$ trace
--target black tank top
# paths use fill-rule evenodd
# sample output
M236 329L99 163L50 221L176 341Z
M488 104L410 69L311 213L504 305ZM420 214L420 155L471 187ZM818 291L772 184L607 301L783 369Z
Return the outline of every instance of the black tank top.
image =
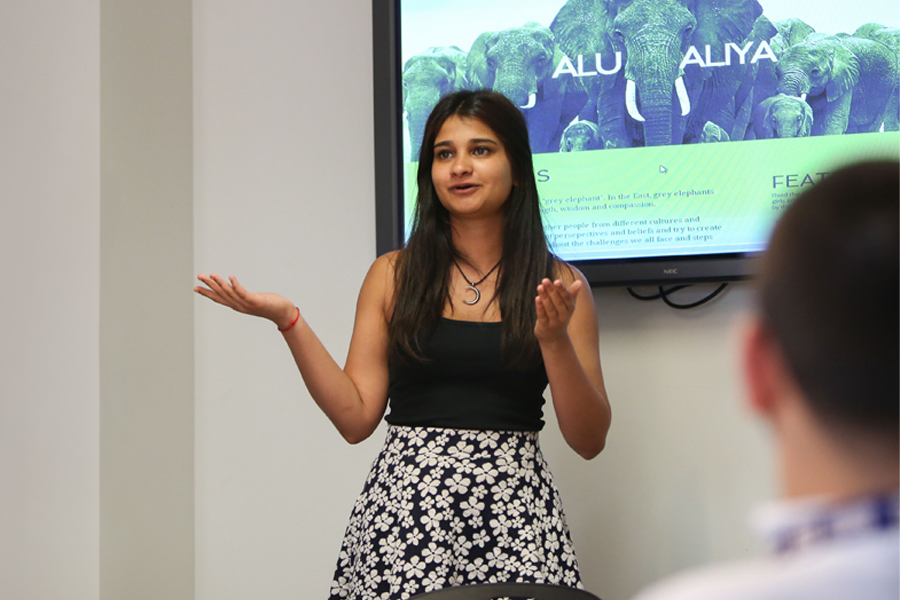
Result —
M542 414L543 394L548 382L543 364L526 370L508 368L501 357L501 322L486 323L454 320L443 318L429 335L424 335L420 343L427 362L395 359L390 362L390 411L384 420L393 425L422 426L486 430L539 431L543 426Z

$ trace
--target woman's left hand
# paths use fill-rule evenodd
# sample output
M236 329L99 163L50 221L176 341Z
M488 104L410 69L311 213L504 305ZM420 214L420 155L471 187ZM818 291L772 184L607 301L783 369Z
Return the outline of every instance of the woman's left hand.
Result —
M603 449L610 423L611 415L600 364L598 327L592 294L583 275L574 268L568 268L573 275L571 284L544 279L538 287L538 295L536 299L537 317L534 332L538 340L551 391L558 424L566 442L584 458L591 459Z
M568 289L560 279L553 282L545 278L537 288L538 294L535 300L537 315L537 319L534 332L539 342L551 341L565 337L567 333L567 326L575 309L576 297L583 284L581 280L576 279Z

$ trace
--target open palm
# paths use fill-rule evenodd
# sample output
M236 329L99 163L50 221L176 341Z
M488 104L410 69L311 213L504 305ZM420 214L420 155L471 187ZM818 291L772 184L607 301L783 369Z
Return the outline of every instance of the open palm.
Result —
M195 292L218 303L242 313L269 319L282 329L290 324L296 313L296 309L292 302L282 296L272 293L252 293L247 291L237 280L234 276L229 276L228 281L214 273L209 275L199 274L198 278L206 287L200 286L194 287Z

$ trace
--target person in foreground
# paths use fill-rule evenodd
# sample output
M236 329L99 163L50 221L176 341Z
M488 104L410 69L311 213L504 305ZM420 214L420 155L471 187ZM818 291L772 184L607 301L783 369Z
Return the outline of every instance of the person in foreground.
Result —
M780 470L783 500L763 509L755 516L771 554L761 559L689 573L657 584L636 597L640 600L896 600L900 595L900 539L898 535L898 489L900 485L898 391L898 307L900 166L896 161L860 164L837 171L797 198L777 223L759 275L758 312L747 329L743 346L743 364L750 405L772 428Z
M310 394L346 440L354 444L372 435L390 403L386 441L355 504L339 557L330 597L349 600L398 599L449 586L483 582L538 582L580 587L580 575L558 494L538 446L544 390L549 385L563 439L579 454L589 460L603 450L611 416L600 365L597 321L590 289L581 273L551 255L544 235L526 125L520 111L504 97L491 91L464 91L442 98L427 122L418 170L418 195L413 230L405 248L377 258L362 285L348 357L343 369L333 360L291 301L273 294L249 293L234 278L200 275L199 294L244 313L268 318L282 331Z

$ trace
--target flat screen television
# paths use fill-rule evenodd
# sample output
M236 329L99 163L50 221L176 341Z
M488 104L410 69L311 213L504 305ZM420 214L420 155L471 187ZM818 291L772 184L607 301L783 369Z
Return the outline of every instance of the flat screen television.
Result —
M738 280L752 275L754 258L764 249L773 222L794 197L842 164L868 158L897 157L900 150L898 95L900 51L900 14L895 0L850 3L834 0L373 0L373 21L377 235L378 253L401 247L407 237L416 194L415 173L424 120L440 96L458 89L495 88L520 106L528 124L545 227L553 252L580 268L593 285L635 285Z

